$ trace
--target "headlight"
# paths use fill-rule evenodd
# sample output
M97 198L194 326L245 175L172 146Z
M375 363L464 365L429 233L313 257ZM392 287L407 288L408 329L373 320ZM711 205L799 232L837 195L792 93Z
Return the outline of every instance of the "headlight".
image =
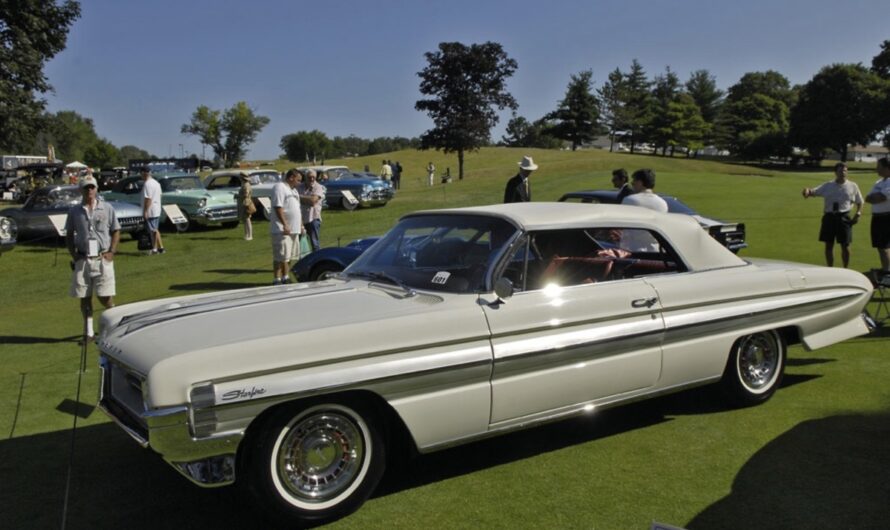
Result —
M205 199L200 199L197 203L197 207L199 208L203 208L206 206L207 200Z
M17 235L17 226L14 220L3 216L0 220L0 239L8 240L15 239Z

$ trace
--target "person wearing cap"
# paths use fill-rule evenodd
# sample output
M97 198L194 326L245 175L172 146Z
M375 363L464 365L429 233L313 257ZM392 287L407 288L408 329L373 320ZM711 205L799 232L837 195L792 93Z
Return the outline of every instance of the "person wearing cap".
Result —
M161 196L162 192L160 184L152 177L150 167L144 166L141 171L144 182L143 187L143 216L146 222L146 228L152 235L152 239L153 247L150 254L163 254L165 251L159 229L159 221L161 213Z
M320 227L322 222L321 213L326 191L325 187L316 181L317 174L314 170L310 169L305 172L305 180L299 185L298 190L302 211L302 221L313 252L320 250Z
M240 180L240 188L236 195L238 216L244 227L244 240L249 241L253 239L252 221L251 218L256 211L252 196L252 189L249 174L241 172L239 176Z
M521 162L519 162L519 173L510 179L507 183L504 195L504 203L527 202L531 201L531 196L529 180L530 174L538 168L531 156L524 156Z
M112 206L101 198L97 192L97 182L93 176L89 174L80 181L82 201L69 209L65 226L66 234L66 245L72 259L73 272L70 290L71 296L80 299L81 312L84 319L84 327L83 334L88 342L94 338L92 297L94 293L105 308L114 307L113 298L116 293L115 284L114 257L119 243L120 233L120 225Z

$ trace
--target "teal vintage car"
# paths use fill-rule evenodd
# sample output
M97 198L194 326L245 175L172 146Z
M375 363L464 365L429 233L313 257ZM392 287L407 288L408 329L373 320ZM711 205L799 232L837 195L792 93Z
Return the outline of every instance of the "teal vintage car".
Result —
M177 231L184 231L194 224L202 226L220 225L227 228L232 228L238 225L237 207L232 191L218 191L206 189L198 177L192 173L171 172L167 173L153 173L153 177L160 183L162 191L161 205L176 204L187 219L187 223L175 225ZM111 190L101 194L108 200L115 200L141 205L143 200L142 192L143 182L142 176L132 176L117 182ZM168 222L166 213L162 211L161 224Z

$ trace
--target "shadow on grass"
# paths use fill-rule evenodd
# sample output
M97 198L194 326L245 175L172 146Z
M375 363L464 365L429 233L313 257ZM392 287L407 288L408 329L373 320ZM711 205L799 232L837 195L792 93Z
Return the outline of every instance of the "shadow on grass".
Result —
M790 366L794 367L799 366L806 366L822 364L836 362L836 359L803 358L794 358L788 357L786 360L786 366Z
M269 269L213 269L211 270L206 270L203 272L210 273L220 274L227 275L247 274L262 273L266 273L270 272Z
M172 285L168 288L175 291L206 291L227 290L266 286L270 284L267 282L260 283L232 282L197 282L193 283Z
M13 336L0 336L0 343L5 344L50 344L70 342L76 342L82 338L82 335L76 335L62 338L50 337Z
M744 465L736 477L730 494L704 510L684 527L691 530L720 528L727 529L849 528L886 528L890 515L890 482L885 478L890 465L890 413L872 415L845 415L804 422L767 444Z

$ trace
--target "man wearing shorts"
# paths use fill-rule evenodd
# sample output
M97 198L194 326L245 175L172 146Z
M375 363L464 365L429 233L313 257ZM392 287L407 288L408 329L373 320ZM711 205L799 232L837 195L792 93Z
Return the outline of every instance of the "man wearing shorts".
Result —
M152 235L152 239L153 247L151 251L152 254L163 254L165 251L159 229L159 221L161 213L161 186L151 175L151 170L147 167L143 167L142 172L142 176L144 180L143 189L143 215L146 222L146 228Z
M824 197L824 209L819 236L819 240L825 243L825 261L830 268L834 262L833 250L835 241L841 245L843 266L845 269L849 266L850 252L849 248L852 241L852 225L856 223L860 217L863 199L858 186L854 182L847 180L847 166L843 163L836 163L835 168L835 180L826 182L814 189L810 188L803 188L802 194L805 199L814 196ZM856 210L852 217L850 213L855 204Z
M274 185L271 198L272 210L272 219L270 223L270 232L272 241L274 285L285 284L289 282L289 262L300 258L300 246L299 237L303 230L300 197L296 189L302 178L301 174L295 169L291 169L287 173L283 182L279 182Z
M73 271L70 293L72 297L80 298L80 306L84 321L84 336L88 342L94 338L92 297L94 292L105 309L114 307L113 298L115 290L114 256L119 242L120 226L113 208L97 195L97 181L89 174L81 180L82 202L70 208L66 222L66 245L73 261Z
M890 158L880 158L877 164L877 171L880 178L874 185L865 200L872 205L871 242L873 247L877 249L879 255L882 271L890 272Z

